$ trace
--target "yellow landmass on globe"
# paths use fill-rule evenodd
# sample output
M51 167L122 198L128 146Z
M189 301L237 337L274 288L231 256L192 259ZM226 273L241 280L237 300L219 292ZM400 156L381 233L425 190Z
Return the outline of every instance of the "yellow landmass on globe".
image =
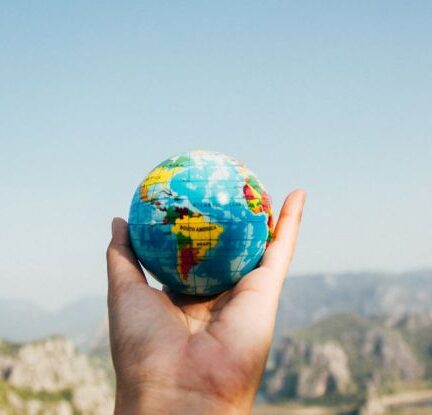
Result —
M182 167L165 168L164 166L160 166L151 171L141 185L141 199L144 201L149 201L149 191L152 186L159 185L163 188L168 188L168 184L172 177L182 169ZM156 194L153 198L157 198Z
M219 237L224 229L220 224L207 222L202 214L198 214L191 217L187 215L177 218L171 230L177 236L178 242L178 271L183 280L187 280L190 269L201 261L206 256L208 251L217 245Z

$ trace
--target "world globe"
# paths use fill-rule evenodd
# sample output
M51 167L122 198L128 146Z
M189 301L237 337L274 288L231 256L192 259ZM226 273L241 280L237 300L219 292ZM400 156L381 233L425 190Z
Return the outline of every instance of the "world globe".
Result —
M243 164L235 159L220 153L205 151L192 151L169 158L153 169L137 188L132 200L129 216L129 233L131 244L140 263L160 282L176 292L195 295L211 295L227 290L258 265L268 244L272 240L273 224L270 197L254 173Z

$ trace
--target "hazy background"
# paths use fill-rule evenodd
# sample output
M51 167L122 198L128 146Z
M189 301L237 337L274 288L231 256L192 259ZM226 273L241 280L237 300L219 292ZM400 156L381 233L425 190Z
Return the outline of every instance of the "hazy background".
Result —
M243 160L258 174L272 195L277 212L286 193L297 187L305 188L309 195L296 259L292 269L294 274L351 270L398 271L431 267L432 223L432 93L432 2L420 1L184 2L108 2L0 1L0 298L24 298L53 309L86 295L105 295L105 250L110 234L110 219L116 215L127 217L130 200L137 184L155 164L173 154L197 148L221 151Z
M272 195L276 214L287 192L302 186L308 193L301 235L292 271L281 293L273 343L252 415L431 415L432 407L432 1L152 1L0 1L0 410L12 415L105 415L113 412L114 382L107 323L105 254L113 215L126 217L135 187L155 165L172 155L194 149L216 150L237 157L255 171Z

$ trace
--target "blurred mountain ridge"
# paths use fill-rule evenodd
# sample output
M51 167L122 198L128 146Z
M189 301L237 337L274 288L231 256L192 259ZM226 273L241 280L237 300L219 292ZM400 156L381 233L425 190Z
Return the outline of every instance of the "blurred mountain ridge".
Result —
M398 397L382 399L383 394L424 388L421 398L428 405L432 391L432 269L398 274L369 273L320 274L287 278L281 295L273 347L260 390L260 396L267 402L296 402L302 405L335 405L335 413L370 415L394 413L400 410L400 403L394 404ZM112 404L113 369L110 357L106 301L105 297L93 297L74 302L53 313L26 301L0 300L0 337L8 340L0 342L0 415L26 414L94 415L106 412ZM347 412L338 411L343 405ZM66 337L51 336L57 333ZM411 402L417 398L410 395Z
M397 318L406 314L426 313L432 311L432 269L425 269L399 273L353 272L330 274L320 274L299 276L288 278L285 283L281 294L275 330L275 339L332 315L340 313L353 313L363 316L393 316Z
M18 299L10 299L0 298L0 337L11 341L20 342L32 341L53 335L62 335L72 339L77 344L87 341L88 336L92 335L96 326L98 326L103 319L106 313L106 298L94 296L81 299L67 304L58 310L50 311L30 301Z
M293 331L311 324L336 313L355 313L362 316L382 315L399 317L405 314L421 313L432 311L432 269L425 269L400 273L362 272L331 273L300 275L287 278L281 293L275 331L275 341ZM56 334L63 335L71 339L81 348L97 348L98 337L102 342L106 324L107 309L105 296L94 296L75 301L55 311L49 311L29 301L0 298L0 338L8 339L12 341L30 341Z

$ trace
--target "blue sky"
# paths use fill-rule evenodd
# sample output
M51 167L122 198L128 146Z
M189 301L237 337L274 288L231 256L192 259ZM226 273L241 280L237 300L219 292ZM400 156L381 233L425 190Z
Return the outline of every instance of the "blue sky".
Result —
M105 295L105 248L109 239L111 218L116 215L126 217L135 186L155 164L173 154L197 148L221 151L243 160L256 172L272 195L277 212L286 193L299 186L307 189L309 196L297 255L292 270L294 274L351 270L399 271L432 266L432 41L432 2L420 1L185 2L53 2L2 2L0 14L0 224L0 297L23 298L53 307L86 295Z

